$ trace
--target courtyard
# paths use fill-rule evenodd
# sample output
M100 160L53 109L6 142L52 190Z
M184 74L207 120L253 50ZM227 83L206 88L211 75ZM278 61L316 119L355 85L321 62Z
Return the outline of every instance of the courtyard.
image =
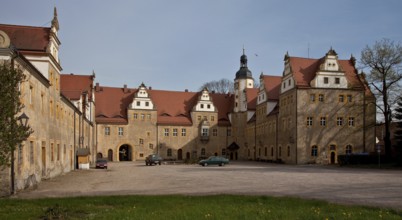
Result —
M109 163L109 169L105 170L99 169L77 170L58 177L41 182L36 189L19 192L14 198L40 198L106 195L171 195L175 194L196 195L230 194L251 195L287 196L323 200L343 204L363 205L392 208L402 210L402 172L398 170L359 169L334 166L302 165L283 165L258 162L245 162L235 161L226 166L210 166L204 167L197 165L174 164L157 166L146 166L143 161Z

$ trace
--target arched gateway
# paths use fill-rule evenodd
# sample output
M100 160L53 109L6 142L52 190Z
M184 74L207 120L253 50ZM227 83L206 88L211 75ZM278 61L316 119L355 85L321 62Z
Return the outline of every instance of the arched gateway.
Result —
M124 144L119 147L119 161L132 161L132 147L130 145Z

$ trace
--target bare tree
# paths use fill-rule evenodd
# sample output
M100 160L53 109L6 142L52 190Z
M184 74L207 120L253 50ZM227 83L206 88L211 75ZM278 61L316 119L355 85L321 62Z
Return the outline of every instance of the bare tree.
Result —
M398 83L402 78L401 70L402 58L402 47L398 42L397 44L387 38L380 41L376 41L372 47L366 46L361 53L361 62L363 69L369 69L369 74L367 74L367 80L371 88L377 99L377 108L384 118L385 133L383 138L385 147L385 152L387 159L391 158L390 124L392 120L392 107L395 103L400 92Z
M224 78L217 81L213 81L207 82L202 85L199 90L204 90L202 89L206 88L211 92L221 93L224 94L229 93L233 93L234 91L234 82Z

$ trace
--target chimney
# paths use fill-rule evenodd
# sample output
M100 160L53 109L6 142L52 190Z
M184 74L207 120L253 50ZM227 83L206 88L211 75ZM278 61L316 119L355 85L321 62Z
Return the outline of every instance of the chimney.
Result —
M152 90L152 87L149 87L149 90Z
M128 85L124 84L123 92L126 93L128 92L127 86Z
M185 92L188 92L188 89L185 89Z
M101 91L100 90L100 88L99 83L96 83L95 90L97 92Z

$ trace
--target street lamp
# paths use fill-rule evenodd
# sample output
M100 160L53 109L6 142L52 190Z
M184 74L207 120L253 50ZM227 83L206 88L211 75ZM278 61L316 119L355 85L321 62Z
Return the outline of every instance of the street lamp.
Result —
M15 180L14 157L14 153L15 149L13 148L12 152L11 153L11 194L14 194L15 192ZM29 117L24 113L23 113L17 118L20 126L22 126L27 127L28 125ZM12 146L14 147L16 146Z

